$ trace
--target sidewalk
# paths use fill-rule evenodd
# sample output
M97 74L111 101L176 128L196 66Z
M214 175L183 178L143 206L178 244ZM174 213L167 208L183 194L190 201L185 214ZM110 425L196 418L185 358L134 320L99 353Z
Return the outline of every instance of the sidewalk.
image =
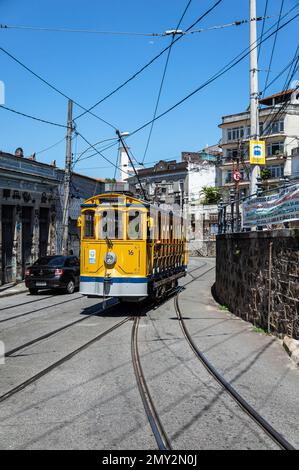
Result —
M6 297L22 293L27 292L28 290L25 286L25 282L23 281L18 283L13 283L5 284L2 286L0 286L0 298L5 297Z

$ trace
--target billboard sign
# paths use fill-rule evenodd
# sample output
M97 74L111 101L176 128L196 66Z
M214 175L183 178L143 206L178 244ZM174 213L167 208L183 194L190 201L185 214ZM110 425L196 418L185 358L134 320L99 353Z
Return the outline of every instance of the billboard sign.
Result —
M289 222L299 220L299 184L298 184L282 189L277 193L269 196L257 197L243 202L243 227L248 228L256 226L264 226Z
M263 165L266 163L265 148L265 141L252 140L251 139L249 143L250 149L250 164L259 165Z

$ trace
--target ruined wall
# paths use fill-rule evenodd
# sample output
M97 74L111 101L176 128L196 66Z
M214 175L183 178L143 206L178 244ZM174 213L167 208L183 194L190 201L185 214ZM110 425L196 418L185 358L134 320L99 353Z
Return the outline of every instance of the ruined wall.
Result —
M252 232L247 232L236 234L225 234L217 236L216 276L215 293L220 303L227 306L233 313L248 321L266 330L270 327L271 333L281 336L286 334L299 340L299 229L284 229L284 230Z

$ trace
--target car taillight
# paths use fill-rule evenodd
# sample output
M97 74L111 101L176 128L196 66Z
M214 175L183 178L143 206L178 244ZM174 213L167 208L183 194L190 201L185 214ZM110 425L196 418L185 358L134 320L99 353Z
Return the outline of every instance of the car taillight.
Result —
M64 270L62 269L55 269L55 276L61 276L64 272Z
M31 272L30 269L26 269L25 271L25 275L28 276L32 273Z

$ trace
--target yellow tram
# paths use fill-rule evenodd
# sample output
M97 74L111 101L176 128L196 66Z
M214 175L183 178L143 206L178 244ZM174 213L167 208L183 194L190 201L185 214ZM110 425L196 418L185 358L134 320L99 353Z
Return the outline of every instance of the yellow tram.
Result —
M142 300L147 297L158 298L177 285L178 278L186 275L187 267L187 258L186 239L183 218L171 212L162 210L158 207L126 193L104 193L88 199L81 206L81 215L78 220L78 224L81 228L80 281L80 291L83 295L105 297L116 297L124 301Z

